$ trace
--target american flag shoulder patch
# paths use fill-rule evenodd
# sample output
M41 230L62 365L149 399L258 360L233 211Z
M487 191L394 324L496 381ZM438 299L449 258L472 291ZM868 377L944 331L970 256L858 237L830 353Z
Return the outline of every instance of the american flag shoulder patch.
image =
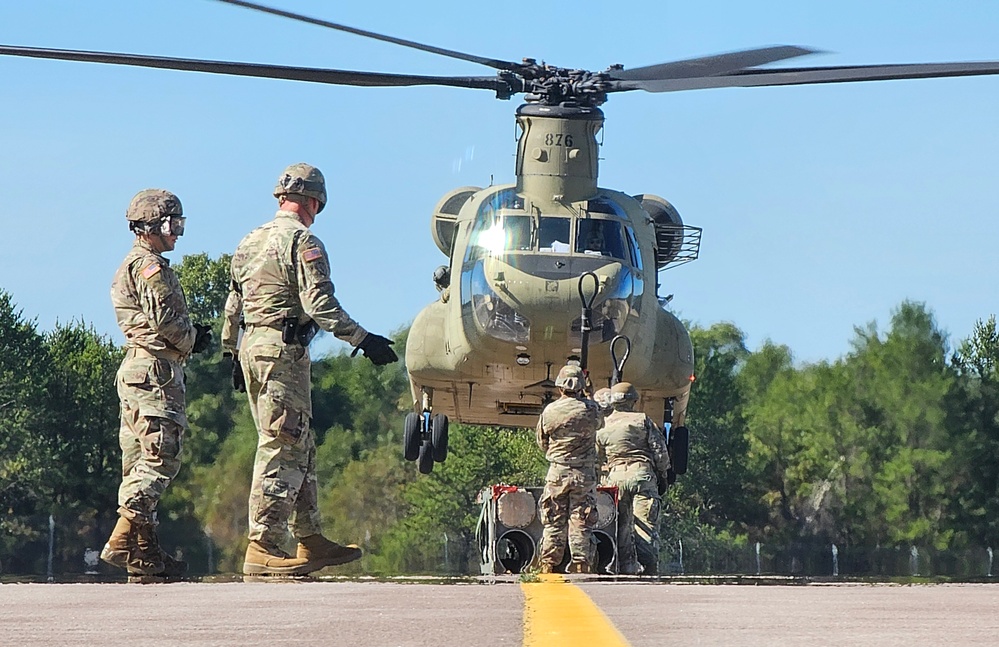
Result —
M142 270L141 273L144 279L150 279L159 272L160 272L161 268L160 264L158 262L154 262Z
M312 248L307 250L302 253L302 259L307 262L313 261L322 257L322 251L318 248Z

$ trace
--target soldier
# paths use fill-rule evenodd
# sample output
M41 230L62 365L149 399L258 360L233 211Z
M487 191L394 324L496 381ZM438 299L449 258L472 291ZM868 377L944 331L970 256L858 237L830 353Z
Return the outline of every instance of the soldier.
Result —
M160 548L155 530L157 503L179 470L183 434L187 426L183 364L192 352L203 352L210 344L211 328L190 322L184 292L163 253L174 249L178 237L184 234L185 220L180 201L172 192L151 189L139 192L132 200L125 215L137 239L115 274L110 292L118 324L126 338L126 353L116 377L121 410L119 440L122 452L122 481L118 493L119 519L101 554L101 559L136 575L180 575L186 570L186 563L173 559Z
M378 366L398 360L389 339L369 332L352 320L335 298L328 257L322 242L308 229L328 201L324 178L320 170L307 164L292 164L281 174L273 193L280 206L274 219L249 233L240 243L231 262L231 289L226 302L222 339L223 352L233 359L233 387L247 393L259 437L249 500L249 541L242 570L246 574L302 574L358 559L362 554L358 546L342 546L323 537L318 507L315 465L316 445L310 424L312 413L309 343L320 327L352 345ZM280 549L289 527L298 544L294 557ZM246 327L240 341L240 327Z
M586 397L584 391L585 376L579 365L571 364L561 368L555 383L561 392L561 397L545 407L540 416L537 427L537 442L550 463L545 485L539 504L542 522L544 526L541 548L540 563L541 572L550 573L562 563L567 539L572 560L566 572L588 573L592 570L595 551L592 529L597 521L596 496L596 432L603 423L603 417L596 403Z
M667 471L670 465L664 438L655 423L643 413L633 411L639 395L630 383L622 382L610 388L610 401L615 411L607 416L604 428L598 432L596 446L603 476L602 485L617 486L619 494L619 509L617 541L620 574L634 574L641 572L655 575L658 571L660 498L667 488Z

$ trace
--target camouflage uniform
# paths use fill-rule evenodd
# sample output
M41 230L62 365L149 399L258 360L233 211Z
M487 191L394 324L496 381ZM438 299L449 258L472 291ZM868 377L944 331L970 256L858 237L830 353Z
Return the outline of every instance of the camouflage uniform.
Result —
M281 546L289 526L296 539L321 533L315 469L316 440L309 424L312 418L311 385L311 361L307 345L282 342L282 326L287 317L296 318L300 328L312 321L356 348L368 333L348 316L335 297L326 249L293 212L279 210L273 220L254 230L241 241L233 257L231 289L226 302L222 339L223 351L239 356L258 439L249 504L249 539L271 548ZM242 340L238 340L241 316L246 328Z
M119 440L122 451L122 481L118 493L119 516L138 523L155 523L157 505L163 492L178 473L184 431L187 426L183 364L192 351L197 333L189 318L184 293L168 261L145 241L138 239L115 275L112 285L111 296L118 323L126 338L126 354L117 374L116 383L121 405Z
M563 559L567 538L573 565L594 565L595 543L591 532L597 521L596 496L596 434L604 419L596 403L589 399L564 396L544 407L537 426L537 442L550 464L539 506L544 529L540 551L540 561L543 568L555 569Z
M617 545L619 560L619 571L624 574L636 574L640 563L646 574L657 574L659 546L658 524L661 503L658 484L665 485L669 460L663 435L653 421L642 412L614 411L605 420L605 426L597 434L596 446L603 476L602 485L618 487L619 495Z

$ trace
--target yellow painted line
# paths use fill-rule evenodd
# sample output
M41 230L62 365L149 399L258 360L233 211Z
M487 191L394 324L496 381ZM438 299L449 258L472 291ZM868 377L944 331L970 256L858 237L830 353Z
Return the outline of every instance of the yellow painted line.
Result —
M629 647L629 644L596 604L579 588L558 574L541 574L537 583L520 583L525 598L523 647L584 647L588 645L598 645L602 647Z

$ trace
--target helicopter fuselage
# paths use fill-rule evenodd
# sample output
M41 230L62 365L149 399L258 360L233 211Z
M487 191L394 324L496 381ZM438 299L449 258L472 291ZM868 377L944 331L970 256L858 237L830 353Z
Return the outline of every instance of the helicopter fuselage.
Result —
M507 426L533 426L544 403L557 395L552 376L570 359L579 359L582 351L580 276L590 271L597 277L587 367L596 387L607 385L614 369L609 350L610 342L619 334L632 341L626 379L638 387L644 406L657 421L663 417L663 398L685 398L694 364L689 337L679 319L658 305L651 235L638 236L626 209L613 213L591 211L594 207L623 206L647 216L635 198L602 189L589 204L531 214L514 185L493 187L473 195L457 221L456 244L453 252L450 284L437 302L430 304L414 320L409 336L406 361L417 404L422 390L432 389L434 410L461 422ZM646 262L652 267L650 280Z
M642 397L641 407L662 422L666 398L674 403L670 424L683 424L694 359L688 334L678 318L660 306L657 291L657 259L661 256L654 223L640 200L620 192L596 187L598 134L603 116L597 108L527 106L517 111L521 131L517 159L518 183L479 189L467 186L443 197L431 227L436 243L450 258L449 277L438 301L429 305L416 317L410 331L406 359L417 411L429 393L435 411L460 422L517 427L534 425L543 406L558 394L552 378L567 361L580 359L582 352L582 297L593 300L587 367L596 388L608 384L615 368L610 351L611 340L620 335L631 340L626 379L634 384ZM584 287L579 278L589 272L597 278Z

